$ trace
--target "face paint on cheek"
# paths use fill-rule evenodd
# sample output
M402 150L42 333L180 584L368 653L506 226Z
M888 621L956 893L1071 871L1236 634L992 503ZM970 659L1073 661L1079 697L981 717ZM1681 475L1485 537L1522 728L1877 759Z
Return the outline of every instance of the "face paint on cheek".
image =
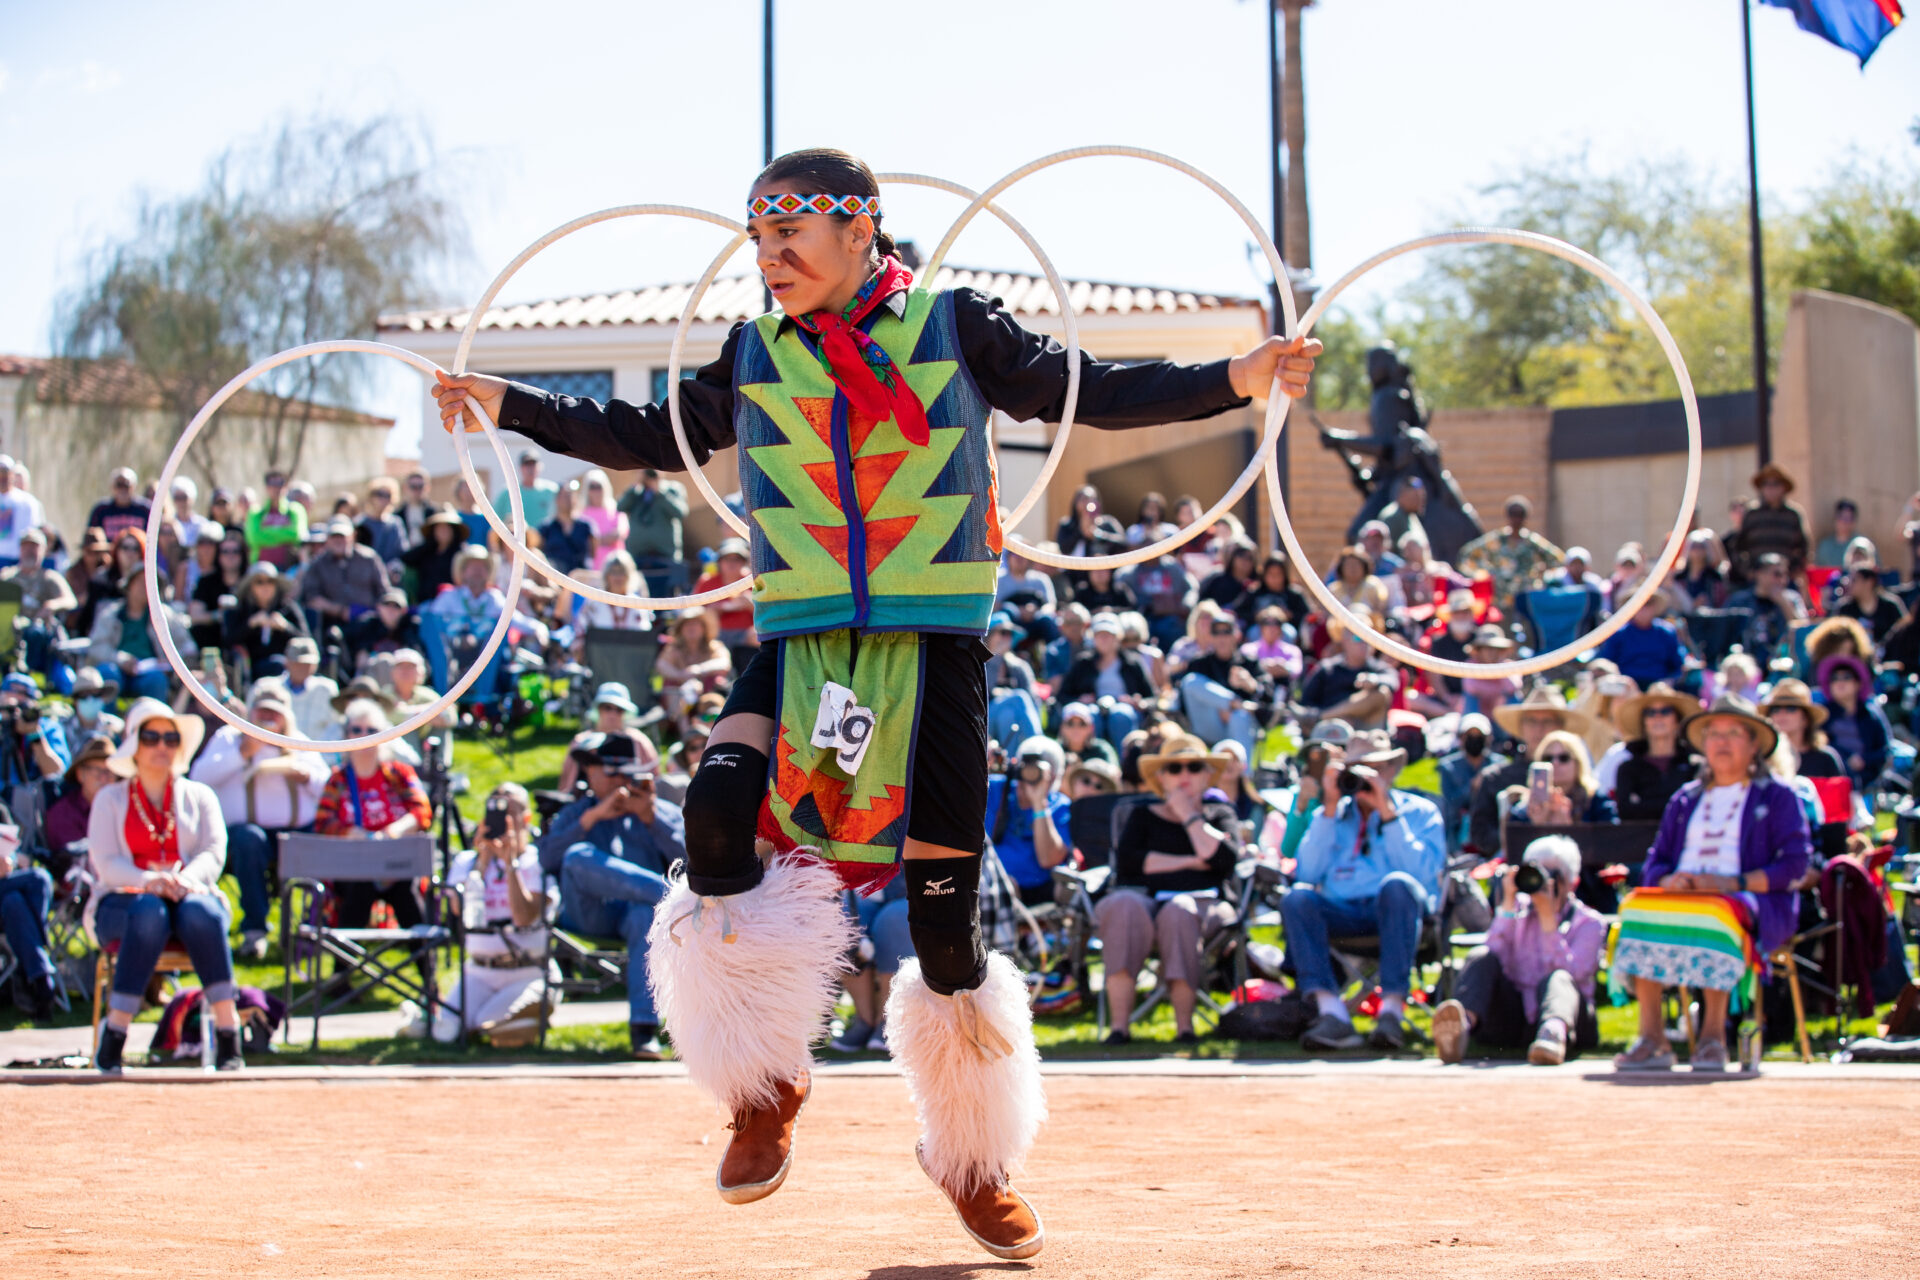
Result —
M818 281L822 278L819 274L809 267L805 261L790 248L782 248L780 258L784 265L810 280Z

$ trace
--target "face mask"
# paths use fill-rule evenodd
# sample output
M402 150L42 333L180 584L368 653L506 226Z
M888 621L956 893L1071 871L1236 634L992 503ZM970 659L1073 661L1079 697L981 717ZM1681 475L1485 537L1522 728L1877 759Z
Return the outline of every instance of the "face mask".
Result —
M104 709L104 699L97 697L82 697L77 699L75 705L80 718L89 721L97 719Z
M1471 732L1462 737L1462 747L1469 756L1477 756L1483 753L1486 745L1486 735L1476 732Z

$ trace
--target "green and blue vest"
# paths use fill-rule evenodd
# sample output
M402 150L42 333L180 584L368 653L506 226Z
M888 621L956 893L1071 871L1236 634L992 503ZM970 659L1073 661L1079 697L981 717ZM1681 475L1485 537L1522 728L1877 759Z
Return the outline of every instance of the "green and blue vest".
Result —
M958 340L952 294L909 289L903 317L884 305L870 316L866 331L888 354L926 408L931 440L922 447L906 441L894 419L876 423L852 411L810 346L812 339L776 312L761 317L741 329L734 363L735 423L741 484L750 526L756 633L767 639L842 629L984 634L991 611L1002 543L998 524L997 483L988 432L991 409L968 373Z

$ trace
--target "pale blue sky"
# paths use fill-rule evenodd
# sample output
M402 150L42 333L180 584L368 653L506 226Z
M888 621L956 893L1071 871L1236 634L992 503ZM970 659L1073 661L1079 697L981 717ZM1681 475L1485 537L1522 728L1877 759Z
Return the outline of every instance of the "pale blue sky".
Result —
M549 227L603 205L659 200L735 212L760 157L759 0L426 4L332 0L324 5L229 2L58 5L0 0L0 352L46 352L52 301L93 237L122 226L135 188L172 192L195 186L209 157L288 112L395 110L421 116L460 166L476 252L451 302L473 298L496 268ZM1481 184L1523 159L1554 157L1586 144L1600 168L1637 156L1682 154L1703 173L1742 181L1744 154L1738 0L1326 0L1305 16L1314 265L1328 280L1378 248L1455 222ZM779 0L778 146L843 145L882 169L916 169L978 186L1047 151L1097 141L1167 150L1214 174L1261 214L1268 209L1265 15L1260 0L974 0L966 5ZM1127 161L1080 162L1029 180L1004 197L1069 275L1257 293L1244 230L1225 208L1180 176ZM1849 55L1795 29L1788 12L1763 7L1754 13L1763 189L1786 198L1818 180L1849 150L1913 165L1920 157L1908 130L1920 108L1920 21L1892 35L1863 74ZM530 264L505 295L519 299L694 276L718 244L716 229L664 223L594 228ZM890 192L889 228L930 243L960 206L934 192ZM982 219L954 253L961 263L1025 268L1024 250ZM418 406L398 381L374 408L411 417Z

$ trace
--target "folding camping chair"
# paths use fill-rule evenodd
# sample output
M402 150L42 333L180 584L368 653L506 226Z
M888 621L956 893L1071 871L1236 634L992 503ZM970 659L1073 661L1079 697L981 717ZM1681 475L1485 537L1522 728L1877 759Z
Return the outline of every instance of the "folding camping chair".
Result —
M1601 598L1597 592L1578 587L1547 587L1521 593L1515 600L1515 613L1525 625L1532 647L1539 653L1557 649L1588 633L1601 619Z
M653 675L655 661L660 645L659 637L652 631L605 628L592 628L586 632L584 640L584 661L597 683L616 682L625 684L640 713L647 712L654 702Z
M465 953L459 890L434 881L434 840L423 833L385 840L359 840L290 831L280 837L279 868L282 879L281 946L283 957L283 996L288 1010L283 1033L290 1043L292 1017L304 1011L312 1011L312 1049L318 1050L321 1017L338 1011L378 988L420 1003L430 1024L440 1000L434 952L446 946L456 950L454 973L464 970ZM325 924L321 913L331 883L341 881L415 881L428 879L423 923L405 928L338 928ZM296 998L293 989L296 965L303 968L307 989ZM330 956L340 970L336 981L329 982L322 969Z

